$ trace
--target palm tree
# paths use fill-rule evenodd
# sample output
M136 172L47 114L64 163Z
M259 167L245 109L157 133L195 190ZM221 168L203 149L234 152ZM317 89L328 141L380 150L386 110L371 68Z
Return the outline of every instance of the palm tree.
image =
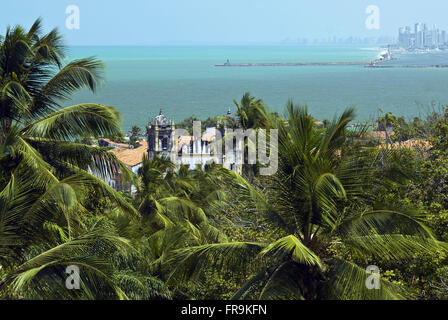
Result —
M203 171L199 169L190 170L185 165L176 170L174 165L168 160L156 156L152 159L144 158L142 166L139 170L140 182L140 188L137 198L140 213L151 226L149 233L153 234L159 231L173 228L182 229L191 236L190 243L201 244L226 239L225 235L215 227L208 217L212 217L225 203L226 196L220 184L224 178L225 170L217 166L212 166Z
M248 92L246 92L239 103L234 100L234 103L237 108L237 119L234 125L239 127L244 130L253 129L265 128L267 124L266 122L267 114L267 106L261 99L257 99ZM244 159L243 170L244 176L248 178L252 183L258 169L257 164L247 164L249 149L254 150L256 146L247 138L244 139ZM276 116L273 113L271 117Z
M249 197L250 187L245 180L234 172L217 165L206 166L204 170L196 169L191 171L187 166L182 166L176 170L174 165L169 160L157 157L150 159L145 158L139 172L140 181L138 194L136 199L139 204L139 211L142 217L139 246L141 246L150 265L150 273L165 281L169 278L172 268L168 262L176 250L191 247L215 243L224 243L228 241L227 237L223 231L223 226L229 226L229 221L226 215L233 201L238 198ZM167 284L176 296L182 298L196 296L198 287L193 287L174 281ZM207 277L204 273L201 277ZM230 193L229 189L235 191Z
M392 143L388 129L390 126L394 126L397 125L398 121L394 115L392 113L388 112L389 113L385 113L385 115L378 118L377 121L379 130L381 130L385 132L386 146L386 150L389 150L389 144Z
M122 212L130 217L138 217L138 211L118 193L97 177L103 177L119 169L130 180L133 174L107 150L73 142L88 137L97 137L120 134L120 116L113 108L97 104L89 103L62 108L61 103L69 100L72 93L85 88L95 91L101 79L102 63L92 58L77 60L64 65L65 50L59 31L53 30L47 34L42 34L41 20L39 18L27 32L20 26L8 28L4 37L0 37L0 248L0 262L3 267L0 273L0 296L12 298L22 297L29 298L128 298L121 288L111 259L117 254L125 256L134 251L128 240L119 236L109 220L104 217L96 217L85 209L91 193L102 199L108 199ZM81 292L69 292L65 287L65 267L72 264L79 266L85 276Z
M121 228L123 219L132 218L118 209L108 216L95 216L86 211L75 197L80 193L75 193L69 180L63 181L43 198L34 190L32 184L25 179L16 180L14 175L7 187L0 192L0 263L3 267L0 274L0 298L7 299L153 299L171 298L171 294L164 284L147 271L145 260L138 248L129 240L123 237L124 232ZM80 272L80 290L68 290L66 286L68 275L65 269L70 266L77 266Z
M49 183L56 180L54 174L68 175L77 172L90 177L88 171L104 176L119 168L125 174L130 172L112 155L105 150L81 144L72 143L76 139L82 139L87 136L98 137L121 133L119 125L120 116L113 108L101 105L90 103L61 108L61 103L70 99L72 93L85 88L95 92L101 78L102 63L94 59L82 59L71 62L64 66L63 62L65 49L60 35L56 29L43 36L42 31L41 20L37 19L28 32L20 26L8 28L0 46L0 142L5 148L2 158L3 173L7 176L22 165L32 168L36 179L43 183Z
M249 92L246 92L241 99L239 103L234 100L234 104L236 105L237 109L238 125L245 130L250 128L255 129L264 127L264 122L266 118L266 106L264 102L260 99L256 100L256 97L251 96Z
M111 107L90 103L61 108L61 103L70 99L72 93L85 88L95 91L101 79L102 62L94 59L81 59L63 65L65 49L60 34L56 29L43 35L41 22L39 18L27 32L20 26L8 29L0 44L0 143L1 149L0 168L2 173L3 183L0 187L4 187L12 175L28 174L28 179L33 180L40 190L49 190L60 182L59 179L74 175L86 185L96 188L99 193L108 195L129 212L136 214L135 210L117 193L101 180L92 175L104 177L118 170L122 172L124 178L131 179L133 174L113 155L103 149L72 142L87 137L96 137L121 134L119 125L120 115Z
M354 110L350 107L340 117L333 120L324 131L316 129L306 109L289 102L287 106L288 116L288 125L277 119L266 118L268 126L279 129L279 163L278 172L266 181L265 203L263 213L287 234L272 243L240 242L215 243L178 250L171 260L172 272L169 281L199 281L201 272L212 269L219 271L230 270L253 274L235 295L234 299L256 297L263 299L400 299L406 296L402 288L382 279L380 290L368 290L365 284L367 279L366 267L387 259L407 259L415 253L446 249L446 245L436 241L428 228L422 223L421 216L415 213L403 213L374 206L371 197L373 180L374 160L364 157L362 149L352 153L345 152L346 126L354 117ZM371 211L359 210L356 202L363 200L371 204ZM263 197L258 197L255 202L261 203Z

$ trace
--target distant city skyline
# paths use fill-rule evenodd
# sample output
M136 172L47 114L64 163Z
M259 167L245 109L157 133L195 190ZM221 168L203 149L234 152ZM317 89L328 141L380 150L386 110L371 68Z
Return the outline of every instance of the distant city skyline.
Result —
M301 45L324 44L382 44L380 45L395 43L397 38L392 36L370 37L358 37L352 36L344 37L328 36L330 37L314 38L308 38L304 37L295 39L285 39L280 43L285 44L297 44Z
M435 24L431 26L426 23L416 22L413 27L409 26L400 27L398 33L398 45L403 48L410 49L435 49L443 47L447 47L446 46L448 40L446 31L439 28Z
M442 29L447 29L445 25L448 4L447 0L433 0L410 2L406 0L343 0L339 1L319 0L304 2L293 0L228 0L224 1L208 0L171 0L167 1L151 0L129 0L125 1L91 0L26 0L22 1L5 1L0 12L0 34L4 32L7 25L21 24L28 28L38 16L42 16L46 30L58 27L69 45L165 45L188 44L208 45L227 44L270 44L293 43L383 43L377 39L396 39L398 26L406 25L413 21L428 21L442 25ZM80 28L75 30L66 29L67 10L69 6L79 6L80 18ZM379 8L379 29L366 29L366 20L369 15L366 9L372 5Z

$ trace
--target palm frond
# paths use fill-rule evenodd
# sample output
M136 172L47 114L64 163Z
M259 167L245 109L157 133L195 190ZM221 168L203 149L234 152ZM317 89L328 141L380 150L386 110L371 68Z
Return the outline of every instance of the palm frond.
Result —
M71 96L75 92L85 88L95 92L101 78L101 72L104 67L103 63L97 60L90 58L75 60L65 66L44 85L40 93L40 95L51 101L57 106L59 101L68 100Z
M424 253L428 254L436 252L447 251L448 245L442 242L436 241L432 239L419 236L415 236L399 234L384 234L382 235L376 234L370 235L344 238L343 243L353 252L365 256L369 254L373 257L384 260L402 260L411 259L416 253Z
M399 285L390 282L386 280L379 275L379 288L368 289L366 283L371 275L366 270L353 263L338 259L334 259L328 274L328 281L326 284L328 294L330 298L344 300L403 300L408 296L405 289Z
M308 290L304 284L307 280L308 274L304 273L302 269L296 264L290 261L286 261L277 267L269 276L267 281L264 285L259 297L260 300L305 300L301 290Z
M87 136L99 137L119 134L121 131L118 125L120 120L119 115L113 108L102 105L94 104L80 104L59 110L39 119L28 125L21 132L27 136L37 138L43 138L66 141Z
M174 267L173 268L167 283L193 281L198 281L205 270L212 270L215 272L220 272L225 270L233 272L237 270L245 270L257 255L265 246L259 243L245 242L230 242L226 243L211 244L176 250L166 263Z
M290 234L289 236L282 238L271 244L261 251L260 254L261 257L272 257L279 260L290 259L298 263L304 264L310 266L315 266L322 267L322 264L318 256L314 253L307 247L296 237Z

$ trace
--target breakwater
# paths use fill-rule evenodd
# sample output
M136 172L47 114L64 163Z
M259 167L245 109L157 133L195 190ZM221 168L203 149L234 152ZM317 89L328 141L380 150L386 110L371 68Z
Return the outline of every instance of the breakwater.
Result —
M448 65L367 65L364 67L369 68L448 68Z
M364 65L367 63L365 62L311 62L309 63L249 63L227 64L219 64L214 66L219 67L247 67L268 66L337 66L346 65L344 66L353 65Z
M307 62L295 62L287 63L289 62L281 63L238 63L234 64L229 62L229 60L223 64L218 64L214 67L272 67L295 66L344 66L359 65L370 66L374 67L381 63L392 60L392 57L389 55L385 55L380 59L378 59L367 62Z

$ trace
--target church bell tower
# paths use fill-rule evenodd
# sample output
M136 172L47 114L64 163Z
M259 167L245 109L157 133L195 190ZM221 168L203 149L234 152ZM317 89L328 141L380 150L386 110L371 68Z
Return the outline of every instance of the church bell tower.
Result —
M149 159L150 159L157 155L164 157L169 157L173 146L172 138L172 134L175 129L175 125L173 120L169 121L163 114L162 109L160 109L159 115L155 117L152 121L150 120L147 127L148 151L148 155Z

